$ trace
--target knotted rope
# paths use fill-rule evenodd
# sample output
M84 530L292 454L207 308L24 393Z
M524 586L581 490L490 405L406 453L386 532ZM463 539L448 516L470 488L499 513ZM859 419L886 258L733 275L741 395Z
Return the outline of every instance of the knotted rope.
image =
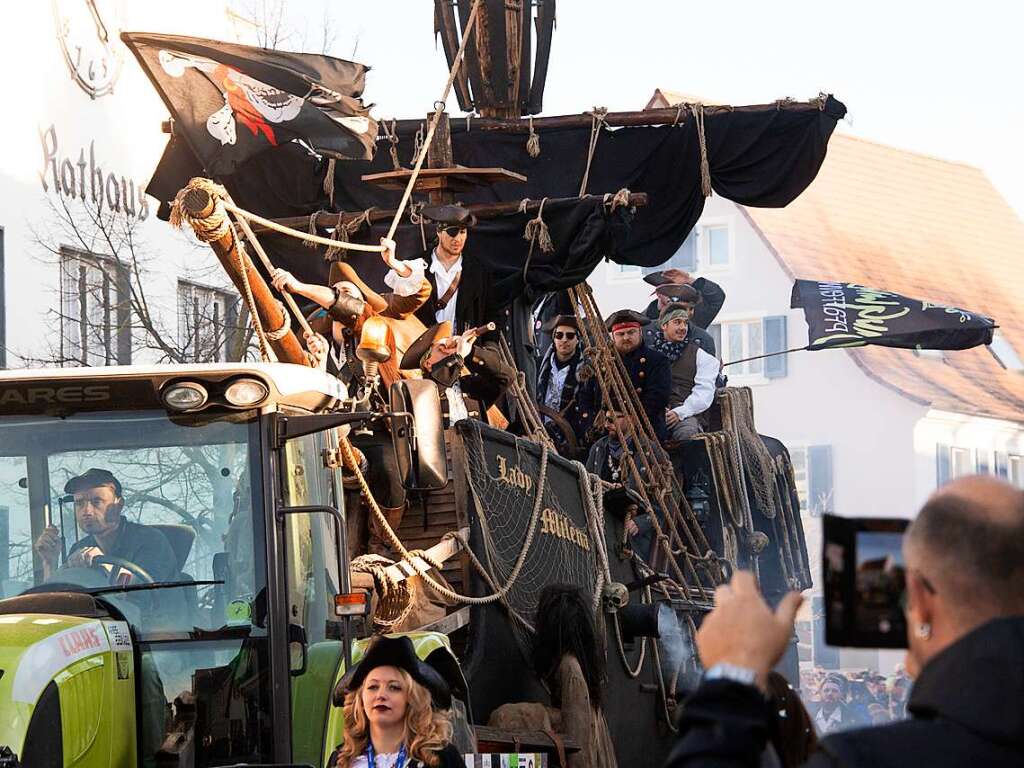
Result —
M351 235L370 222L371 211L375 210L371 207L347 222L344 221L344 212L339 212L337 222L332 233L331 239L339 243L348 243ZM336 245L328 248L325 254L325 261L331 261L337 260L337 255L344 246Z
M170 223L174 228L180 229L185 223L189 224L200 241L208 243L218 240L230 231L230 222L222 202L228 197L224 187L208 179L194 178L178 192L171 206ZM204 217L193 216L184 206L184 197L194 189L200 189L206 192L215 203L212 212Z
M309 235L316 236L317 234L317 228L316 224L318 215L323 211L316 211L310 214L307 225L307 231ZM308 239L302 241L303 247L312 248L316 248L316 243Z
M601 127L607 125L606 116L608 112L607 108L595 106L591 112L585 113L590 115L592 119L591 126L591 133L585 170L580 187L579 196L584 196L587 188L591 166L600 132Z
M541 200L536 217L527 221L524 231L524 239L530 241L530 255L535 242L543 252L548 253L554 252L554 246L549 229L542 217L543 209L548 198L546 197ZM529 200L525 198L520 204L519 211L525 214Z
M329 200L329 202L333 207L334 201L336 160L329 157L323 183L323 189Z
M621 188L617 193L606 193L603 198L603 204L610 207L610 212L614 212L618 207L629 207L631 191L627 188Z
M533 122L533 117L531 114L528 119L529 131L529 136L526 143L526 148L530 157L535 158L539 157L541 151L539 134L535 133Z
M401 165L399 160L397 148L399 143L399 139L396 130L396 119L392 119L389 127L387 121L382 121L380 124L389 143L389 151L393 167L396 171L401 169Z
M699 145L700 157L701 185L702 193L705 198L710 197L712 193L712 187L707 150L704 120L704 104L690 104L689 108L695 119Z

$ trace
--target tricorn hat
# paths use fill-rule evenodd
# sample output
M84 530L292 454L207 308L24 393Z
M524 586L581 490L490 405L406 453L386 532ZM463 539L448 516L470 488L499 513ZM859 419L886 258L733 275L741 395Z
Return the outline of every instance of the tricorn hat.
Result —
M636 324L641 327L650 324L650 319L645 315L630 309L624 309L612 313L605 321L606 328L610 331L617 325L630 324Z
M399 367L403 370L417 370L421 367L420 362L424 355L429 351L432 344L438 339L452 336L452 324L448 321L442 321L431 326L410 345L403 356Z
M649 284L655 286L659 286L673 282L666 276L664 271L656 271L643 276L643 280Z
M438 709L450 709L452 699L451 690L441 673L428 663L419 659L412 642L408 636L389 636L385 635L373 642L368 648L364 657L342 680L338 687L347 692L357 691L372 670L382 666L391 666L404 670L418 683L423 686L430 692L433 704ZM336 702L340 691L336 690L335 696Z
M82 474L71 478L67 481L64 487L65 494L72 494L80 490L108 485L112 487L117 496L122 496L122 486L118 479L108 470L100 468L91 468Z
M426 219L432 222L438 227L456 226L469 228L475 226L477 222L475 215L467 209L458 204L448 204L444 205L428 205L423 207L420 213Z
M578 330L578 318L574 315L563 315L559 314L551 318L542 325L542 330L549 333L559 326L567 326Z
M655 289L654 294L665 298L671 302L679 302L694 305L700 303L702 297L698 291L691 285L686 284L669 283L660 285Z

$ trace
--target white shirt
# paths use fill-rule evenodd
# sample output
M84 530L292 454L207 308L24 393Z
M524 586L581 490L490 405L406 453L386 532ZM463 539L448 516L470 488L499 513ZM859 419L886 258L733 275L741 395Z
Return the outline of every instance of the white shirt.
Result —
M437 296L438 301L445 294L457 275L462 272L463 259L461 255L449 268L445 267L438 258L435 248L431 255L430 271L435 277ZM458 294L458 290L456 290L444 308L439 308L436 313L436 322L448 321L455 325L455 313Z
M814 718L815 724L820 735L825 735L840 730L840 726L843 724L841 707L836 707L829 716L825 715L823 709L819 709Z
M572 363L567 363L559 369L557 362L557 355L553 353L550 366L551 372L545 397L544 405L556 411L560 410L561 397L570 367Z
M384 283L398 296L406 297L417 294L424 280L427 264L422 258L402 262L405 266L409 267L411 271L409 275L405 277L398 274L394 269L390 269L384 278Z
M450 424L454 425L458 421L469 418L468 410L466 406L465 399L457 380L452 387L447 388L446 395L449 406L448 412Z
M376 768L399 768L396 764L399 754L400 753L385 753L375 754L375 758ZM368 762L364 753L353 757L349 764L349 768L368 768ZM409 766L411 762L407 757L405 766Z
M714 399L716 381L720 366L717 359L698 347L696 359L696 372L694 386L690 394L683 403L672 410L682 419L701 414L710 407Z

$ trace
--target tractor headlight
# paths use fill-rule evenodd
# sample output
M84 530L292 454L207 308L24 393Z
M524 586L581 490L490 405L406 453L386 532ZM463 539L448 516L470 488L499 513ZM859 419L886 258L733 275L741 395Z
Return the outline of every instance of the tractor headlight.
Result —
M268 388L261 382L255 379L243 378L233 382L225 389L224 398L232 405L238 407L253 407L264 401L269 393Z
M162 400L167 408L177 411L187 411L197 409L205 405L208 399L208 392L201 384L194 382L178 382L166 387L162 394Z

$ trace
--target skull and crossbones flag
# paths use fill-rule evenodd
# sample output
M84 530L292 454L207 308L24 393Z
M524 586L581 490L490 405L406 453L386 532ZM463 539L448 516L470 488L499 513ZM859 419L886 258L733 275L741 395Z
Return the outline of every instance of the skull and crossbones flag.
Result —
M372 159L378 127L361 100L367 66L323 55L284 52L196 38L156 34L122 33L122 39L133 52L173 116L176 133L181 133L199 161L213 176L232 174L239 165L262 151L298 139L320 155L338 159Z
M796 280L791 297L791 308L803 308L809 331L809 350L875 345L910 349L961 350L992 342L996 322L987 316L955 307L911 298L892 292L850 283Z

